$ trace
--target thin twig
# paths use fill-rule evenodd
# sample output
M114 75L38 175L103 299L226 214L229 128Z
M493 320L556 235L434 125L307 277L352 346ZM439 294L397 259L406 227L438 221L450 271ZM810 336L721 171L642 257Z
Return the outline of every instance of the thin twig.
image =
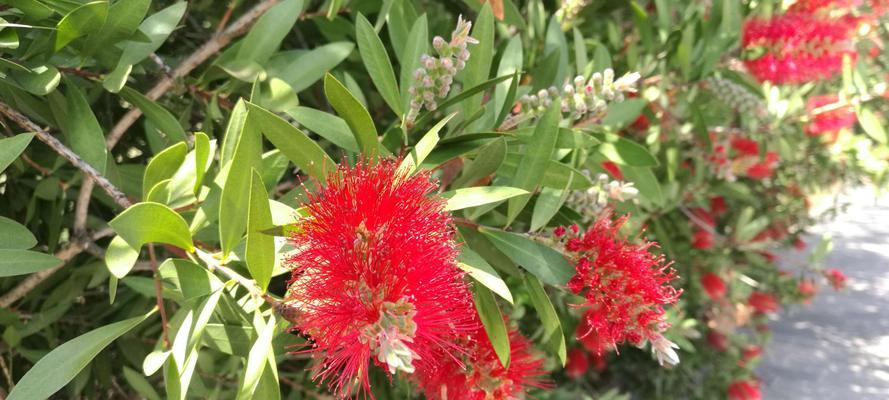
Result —
M0 100L0 113L5 115L21 127L27 131L35 133L36 137L49 146L57 153L66 159L91 178L119 205L124 208L130 207L131 203L127 196L109 181L94 168L88 164L79 156L48 132L37 125L25 116L5 103Z
M241 286L248 290L254 296L262 299L273 307L277 311L281 312L286 305L266 292L259 288L255 281L246 278L230 268L221 263L218 259L211 254L197 247L194 254L212 271L218 271L227 277L236 281Z
M264 0L256 5L222 32L213 36L210 40L197 49L182 62L169 76L165 76L149 91L144 96L155 101L175 85L175 80L186 75L230 43L233 39L245 33L264 12L279 2L279 0ZM137 108L131 108L109 132L106 138L106 144L108 148L113 148L132 124L136 122L143 112Z
M238 2L233 0L228 2L229 3L225 12L221 18L217 27L216 32L218 34L222 32L225 28L231 16L234 9Z
M14 387L14 383L11 372L2 354L0 354L0 370L2 370L5 379L8 387L10 391Z
M86 224L89 205L95 183L92 179L85 177L80 188L75 205L73 224L73 231L75 235L82 235L86 230Z
M163 343L165 348L169 348L170 344L168 329L168 324L167 317L163 300L163 293L155 250L154 244L148 244L149 261L153 273L155 289L156 301L162 325L163 337Z

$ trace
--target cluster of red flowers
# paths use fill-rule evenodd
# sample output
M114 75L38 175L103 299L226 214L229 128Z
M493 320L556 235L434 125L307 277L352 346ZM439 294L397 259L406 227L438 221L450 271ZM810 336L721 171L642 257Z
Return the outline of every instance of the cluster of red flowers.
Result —
M712 272L707 272L701 276L700 282L706 293L711 299L716 300L724 297L727 290L726 283L716 274Z
M837 291L841 290L846 287L847 278L841 270L833 268L825 271L824 274L826 278L832 287Z
M723 141L718 141L716 132L711 132L710 137L713 144L713 153L705 156L705 160L712 164L717 175L726 179L731 180L738 176L745 176L752 179L763 179L771 177L779 161L778 153L768 150L763 157L760 157L760 146L757 141L734 134L730 135Z
M582 322L588 326L588 331L578 333L582 342L587 336L595 334L596 342L606 344L612 347L627 341L639 347L649 339L653 344L662 338L661 333L668 327L663 306L675 303L681 292L668 284L675 276L675 271L667 264L662 256L657 256L647 251L657 243L647 242L637 246L621 239L619 229L627 220L626 216L613 220L610 211L605 211L585 233L569 237L564 246L575 262L576 274L566 286L575 293L584 296L586 301L581 306L588 308Z
M509 331L510 353L510 361L507 367L503 367L483 329L479 323L477 330L458 343L464 350L459 359L452 358L447 354L437 355L442 362L430 371L419 369L417 382L424 392L427 399L434 400L504 400L514 399L531 388L545 388L550 387L545 378L542 358L532 354L532 344L514 328Z
M761 400L760 381L753 379L743 380L733 382L728 388L728 400Z
M769 293L757 291L753 291L748 298L747 304L753 308L756 313L762 314L778 312L779 307L779 303L775 296Z
M840 101L838 95L823 95L810 97L807 101L807 111L810 116L810 122L806 125L805 130L806 135L813 136L829 135L829 141L835 141L840 131L844 129L850 129L855 125L857 118L851 106L847 105L840 107L823 111L816 111L825 106L836 104Z
M792 12L768 19L754 19L746 21L743 28L742 46L745 50L757 56L744 62L751 74L761 81L770 81L777 84L796 84L834 76L841 71L844 56L855 57L856 53L851 39L859 22L852 19L826 19L810 13Z
M727 211L727 207L724 198L720 196L715 196L710 199L709 210L704 208L694 208L689 210L691 222L694 228L692 240L692 247L699 249L708 249L713 247L715 243L714 232L716 225L716 218Z

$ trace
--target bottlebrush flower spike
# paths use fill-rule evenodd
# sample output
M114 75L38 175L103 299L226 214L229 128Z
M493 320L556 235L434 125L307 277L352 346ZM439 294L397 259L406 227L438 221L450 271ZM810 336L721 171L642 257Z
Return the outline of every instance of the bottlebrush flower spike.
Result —
M583 350L579 348L575 348L568 351L567 356L567 361L565 367L565 372L571 379L576 379L584 375L588 371L590 364L588 354Z
M760 385L759 381L751 379L749 380L734 381L728 388L727 394L729 400L761 400Z
M822 111L823 107L836 104L840 101L838 95L811 96L807 101L807 111L810 116L810 122L806 125L805 130L806 135L811 136L819 136L825 134L832 134L834 137L840 130L852 128L855 125L857 118L851 106L846 105L833 109Z
M550 386L545 377L546 373L543 367L543 359L533 354L531 342L514 328L509 331L510 353L510 361L508 367L504 368L494 350L482 325L477 323L478 328L470 334L462 337L460 344L465 350L460 361L442 354L437 356L442 362L432 368L421 368L418 372L418 382L427 399L434 400L508 400L525 398L527 391L533 388L545 389Z
M675 354L670 343L660 335L670 326L665 319L664 305L675 303L682 292L668 285L676 276L674 271L662 256L656 256L647 250L657 244L649 241L636 246L620 238L619 229L627 220L626 216L613 220L610 211L605 211L584 234L569 238L564 245L575 263L576 274L566 286L575 293L584 296L586 301L579 306L589 308L584 317L590 331L578 335L580 339L594 332L601 341L613 347L626 341L640 347L647 341L651 341L660 358L665 357L669 362Z
M847 278L841 270L833 268L835 269L830 269L824 272L825 277L833 288L838 291L846 287Z
M714 300L724 297L726 292L726 284L716 273L708 272L701 276L700 282L705 291L710 298Z
M847 19L830 20L799 13L790 13L767 19L754 19L746 21L743 28L742 44L744 49L754 57L745 61L748 71L760 81L770 81L777 84L797 84L820 79L831 78L841 71L844 56L850 56L854 60L856 55L852 38L857 22Z
M397 164L391 160L381 160L375 164L363 162L353 167L343 165L328 177L327 184L316 193L310 193L306 209L309 216L299 221L291 240L298 251L288 261L292 274L287 296L288 303L301 310L293 328L311 339L312 348L306 351L317 360L313 369L316 379L326 381L339 397L347 397L355 391L371 396L367 372L372 363L385 369L390 373L411 373L419 367L429 368L449 357L457 357L461 351L452 339L475 331L474 309L470 294L455 261L457 252L450 215L444 211L443 199L428 196L437 188L426 172L407 177L397 170Z
M779 310L779 305L777 300L772 294L757 291L750 294L747 302L756 312L761 314L768 313L773 313Z

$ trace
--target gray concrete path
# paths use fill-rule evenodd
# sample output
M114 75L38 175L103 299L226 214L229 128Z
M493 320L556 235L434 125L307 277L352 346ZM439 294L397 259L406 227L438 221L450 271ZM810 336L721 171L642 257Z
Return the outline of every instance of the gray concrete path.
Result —
M810 251L823 232L833 233L835 250L826 258L826 265L841 269L849 278L847 290L838 293L823 285L811 305L794 306L781 312L770 325L774 338L768 347L758 373L763 382L763 399L768 400L884 400L889 399L889 194L877 199L871 190L859 189L848 192L840 201L849 204L849 209L834 221L816 227L807 239ZM806 253L784 255L781 261L789 266L805 260Z

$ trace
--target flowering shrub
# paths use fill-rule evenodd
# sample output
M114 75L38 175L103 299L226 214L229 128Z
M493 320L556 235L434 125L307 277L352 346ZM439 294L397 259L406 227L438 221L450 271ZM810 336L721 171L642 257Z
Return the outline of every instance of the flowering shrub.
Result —
M0 5L0 300L0 398L325 398L530 399L603 398L760 399L762 385L755 372L768 343L770 315L809 303L822 287L852 287L841 268L823 266L831 239L803 240L812 223L835 212L818 200L846 184L885 184L889 150L882 116L887 109L886 6L883 1L701 1L469 0L463 2L262 0L253 2L185 2L134 0L76 2L15 0ZM812 254L800 265L791 265L782 253L806 250Z

